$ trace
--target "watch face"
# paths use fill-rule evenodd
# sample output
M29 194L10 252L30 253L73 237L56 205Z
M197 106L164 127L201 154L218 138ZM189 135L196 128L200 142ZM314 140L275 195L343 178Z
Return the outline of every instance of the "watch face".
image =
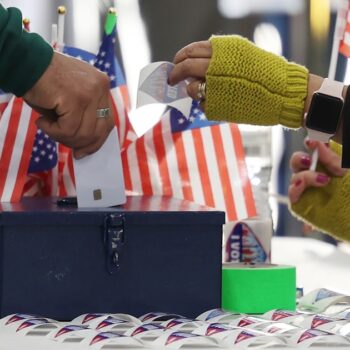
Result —
M339 98L332 96L327 95L320 93L315 93L312 98L308 114L306 120L306 127L311 129L330 134L334 134L336 132L339 119L343 105L343 101Z

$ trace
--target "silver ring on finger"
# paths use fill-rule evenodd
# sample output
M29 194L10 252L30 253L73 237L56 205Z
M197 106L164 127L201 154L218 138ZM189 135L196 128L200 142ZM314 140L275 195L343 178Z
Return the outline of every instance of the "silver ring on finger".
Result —
M200 82L198 86L197 97L199 101L201 101L205 100L206 96L206 83L204 82Z
M107 118L109 116L110 112L110 108L101 108L96 110L96 114L97 118Z

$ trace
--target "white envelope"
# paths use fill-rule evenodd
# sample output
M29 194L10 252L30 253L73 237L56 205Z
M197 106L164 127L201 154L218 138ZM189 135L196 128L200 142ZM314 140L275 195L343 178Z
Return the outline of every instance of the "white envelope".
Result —
M77 195L78 207L92 208L95 207L108 207L123 204L126 202L125 188L118 136L116 127L109 133L109 135L102 147L96 152L81 159L73 159Z

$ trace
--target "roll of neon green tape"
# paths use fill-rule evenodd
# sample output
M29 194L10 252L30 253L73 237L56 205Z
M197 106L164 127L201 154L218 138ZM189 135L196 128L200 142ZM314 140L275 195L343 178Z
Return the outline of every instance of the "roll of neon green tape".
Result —
M245 313L259 314L274 309L296 310L296 267L270 264L252 265L225 263L222 269L222 309Z

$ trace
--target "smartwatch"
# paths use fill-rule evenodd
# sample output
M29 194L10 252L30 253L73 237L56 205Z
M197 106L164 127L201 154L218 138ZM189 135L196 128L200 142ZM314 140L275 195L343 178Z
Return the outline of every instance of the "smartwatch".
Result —
M336 133L344 102L342 97L342 93L344 85L340 82L325 78L319 90L315 91L312 97L308 113L306 115L305 125L307 130L309 139L328 143L330 138Z

